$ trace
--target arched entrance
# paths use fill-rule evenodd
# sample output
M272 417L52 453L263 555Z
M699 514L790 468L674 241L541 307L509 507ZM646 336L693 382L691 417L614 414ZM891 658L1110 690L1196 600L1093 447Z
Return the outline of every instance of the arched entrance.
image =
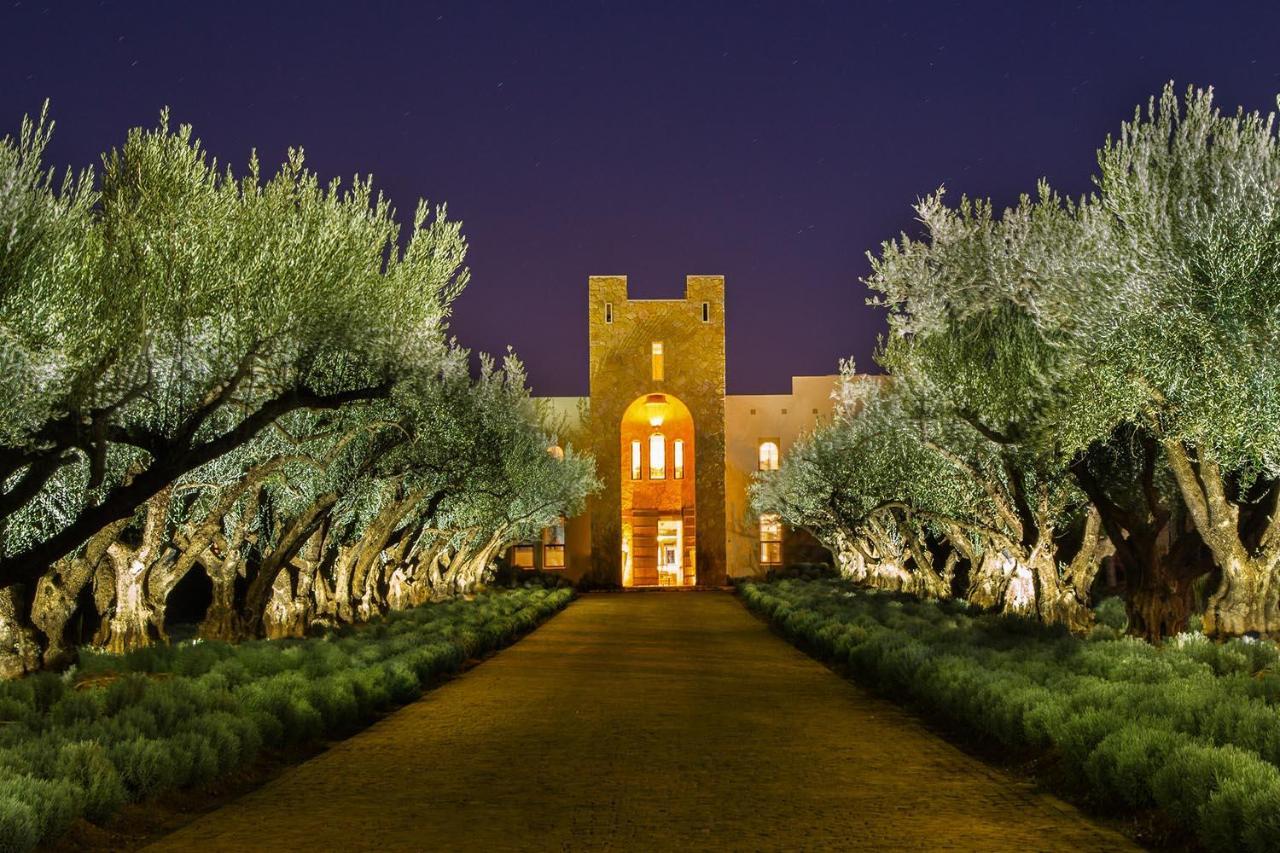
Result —
M692 414L682 401L670 394L656 392L636 398L625 410L620 424L621 464L619 473L621 480L622 586L692 586L696 583L695 434Z

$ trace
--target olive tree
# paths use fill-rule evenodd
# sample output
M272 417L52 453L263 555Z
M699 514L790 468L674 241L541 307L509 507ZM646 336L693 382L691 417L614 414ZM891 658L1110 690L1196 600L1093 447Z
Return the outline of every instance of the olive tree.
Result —
M1221 572L1221 581L1207 604L1205 629L1219 635L1280 631L1280 521L1276 515L1280 491L1280 308L1280 154L1273 115L1219 112L1210 91L1189 90L1180 100L1171 85L1099 152L1099 206L1109 218L1114 236L1115 292L1124 310L1097 315L1089 335L1096 352L1091 375L1097 419L1104 429L1125 422L1150 433L1160 445L1193 523Z

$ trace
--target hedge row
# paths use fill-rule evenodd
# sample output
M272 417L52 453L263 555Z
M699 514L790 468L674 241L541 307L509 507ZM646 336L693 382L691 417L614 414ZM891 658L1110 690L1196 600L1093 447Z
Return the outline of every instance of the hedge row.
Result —
M1198 634L1184 634L1159 649L1100 625L1087 640L1025 620L973 612L964 601L924 602L854 587L845 581L786 581L742 585L745 602L814 655L847 665L857 676L973 733L1019 752L1055 755L1069 782L1088 792L1092 804L1102 810L1160 809L1214 851L1272 851L1280 849L1280 656L1274 643L1239 640L1219 645Z
M145 799L165 790L205 784L254 760L263 748L303 743L359 727L379 711L412 700L438 676L456 671L467 659L505 645L565 606L574 594L568 589L525 588L391 613L377 622L311 639L249 642L237 645L198 642L148 648L119 657L84 652L79 669L62 675L45 673L0 685L0 851L24 851L60 835L79 817L101 823L126 802Z

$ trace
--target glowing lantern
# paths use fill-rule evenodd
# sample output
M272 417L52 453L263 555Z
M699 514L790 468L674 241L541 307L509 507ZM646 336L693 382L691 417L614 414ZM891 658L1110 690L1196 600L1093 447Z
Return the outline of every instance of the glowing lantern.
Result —
M657 428L663 424L667 411L668 404L665 395L661 394L651 394L646 397L645 408L648 421L651 427Z

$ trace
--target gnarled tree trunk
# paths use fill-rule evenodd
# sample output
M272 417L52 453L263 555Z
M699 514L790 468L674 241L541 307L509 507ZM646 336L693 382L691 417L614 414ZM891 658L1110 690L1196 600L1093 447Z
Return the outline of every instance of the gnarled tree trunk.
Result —
M1255 633L1266 636L1280 635L1280 581L1277 577L1280 561L1280 490L1274 490L1272 505L1255 548L1247 548L1239 528L1240 507L1229 499L1221 470L1213 458L1194 458L1180 440L1165 438L1162 443L1190 515L1205 544L1210 550L1221 573L1220 583L1207 602L1204 618L1204 630L1212 636L1229 637Z

